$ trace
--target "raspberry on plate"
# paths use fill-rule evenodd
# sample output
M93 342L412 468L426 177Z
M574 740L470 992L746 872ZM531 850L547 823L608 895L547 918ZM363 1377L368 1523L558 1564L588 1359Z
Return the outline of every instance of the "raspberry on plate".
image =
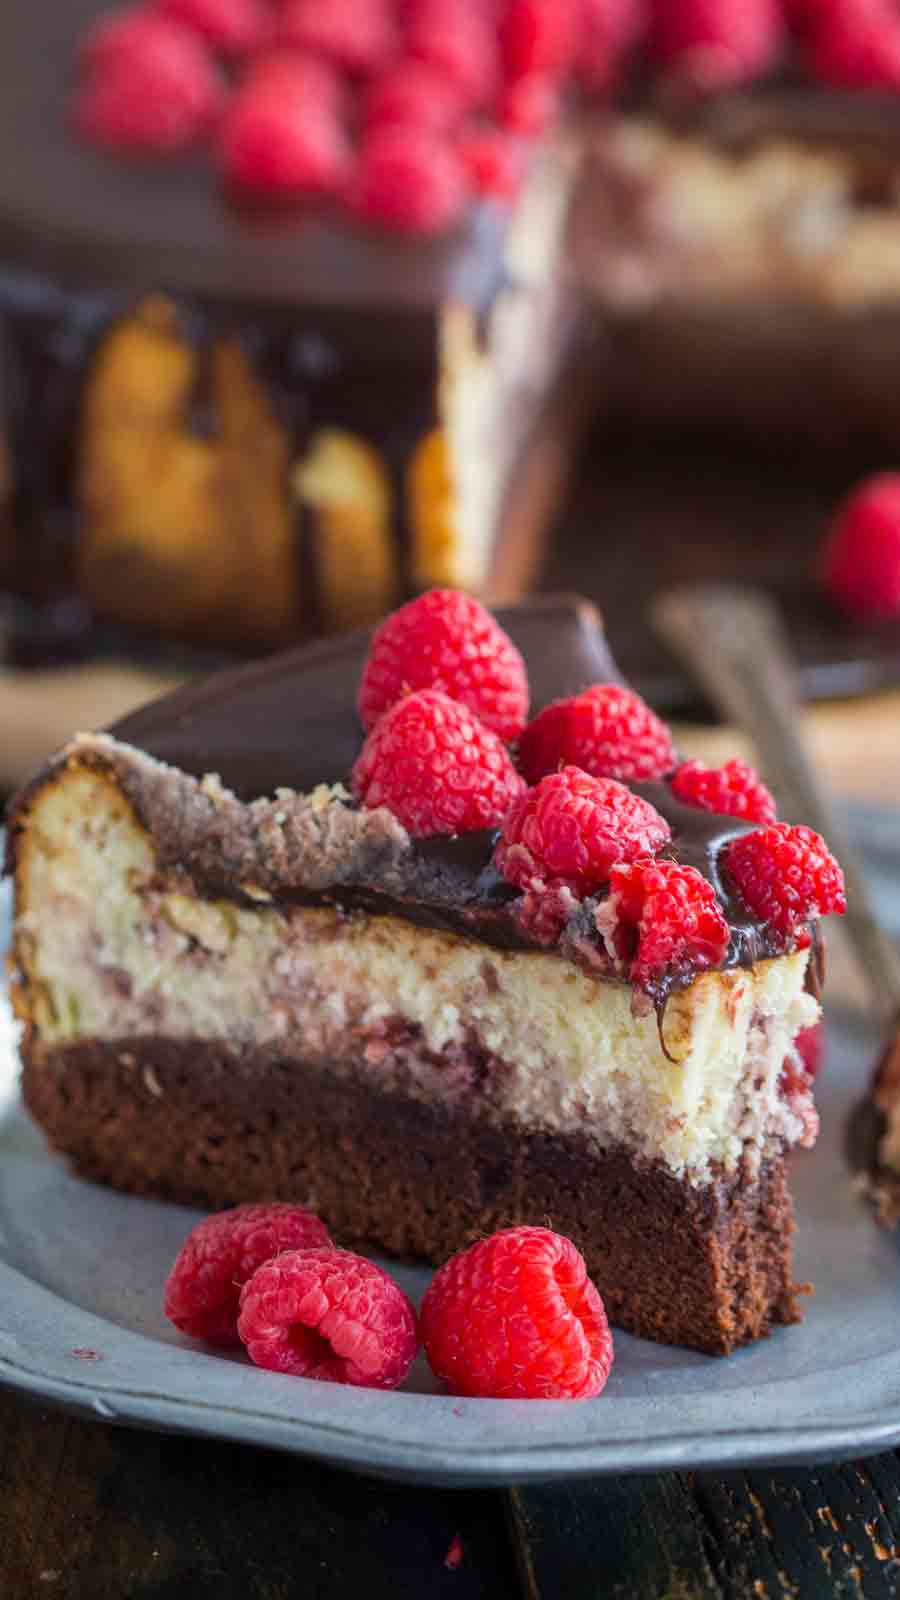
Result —
M436 588L397 609L374 631L357 698L359 714L364 727L369 731L384 711L408 690L437 688L476 714L483 724L511 743L524 727L528 709L528 684L523 658L509 637L479 601L454 590Z
M578 896L588 895L607 882L612 864L654 854L672 836L668 823L648 802L614 779L596 778L571 765L545 777L515 800L504 821L494 860L498 871L509 881L526 891L562 884Z
M696 760L683 763L671 777L671 786L674 793L683 803L717 814L732 816L759 823L768 823L776 820L777 812L773 796L750 765L738 759L732 759L718 768L711 768Z
M613 1343L600 1294L588 1277L584 1259L570 1240L544 1227L519 1226L500 1231L452 1257L436 1273L423 1299L419 1330L431 1369L454 1393L467 1396L518 1399L586 1399L602 1393L613 1362Z
M544 75L532 74L507 85L500 97L497 109L497 116L502 128L525 138L536 138L549 127L558 114L560 99L559 89L555 81Z
M468 709L438 690L421 690L398 700L380 719L368 736L353 769L352 782L355 795L368 808L385 805L413 836L465 833L498 826L524 786L502 741Z
M597 911L598 927L612 939L615 959L625 962L631 982L649 987L664 975L714 966L724 958L729 944L729 927L712 885L694 868L671 860L641 861L614 865L610 873L610 896Z
M290 83L285 70L271 68L262 74L251 74L231 102L222 132L219 159L226 182L238 194L279 200L334 195L342 189L352 166L350 144L332 105L321 99L308 99L301 78Z
M576 75L582 91L589 95L605 95L614 87L620 77L623 62L647 28L649 14L647 0L581 0L581 28L575 66Z
M573 764L594 775L630 781L647 781L662 777L676 765L677 758L668 729L636 692L617 684L596 684L574 697L550 704L529 724L521 738L519 754L520 768L531 784L565 764Z
M268 39L271 27L271 13L263 0L157 0L157 7L161 14L173 17L195 30L203 38L210 48L227 57L241 56L259 50Z
M744 903L754 915L771 926L786 944L793 940L802 943L808 942L804 927L811 919L830 914L842 914L846 909L843 873L821 836L807 826L775 823L730 841L724 853L725 865Z
M479 107L488 103L496 92L498 73L496 28L485 8L472 5L469 0L423 0L414 9L409 20L405 43L410 58L428 63L454 82L467 107Z
M827 84L850 89L895 89L900 87L900 15L891 0L834 0L830 5L816 7L810 22L807 60L813 75Z
M396 30L391 8L386 0L289 0L278 7L277 39L279 43L318 53L332 61L345 72L354 75L373 75L384 69L393 59L397 46Z
M208 1216L192 1230L180 1251L167 1279L164 1303L165 1314L181 1332L219 1345L239 1345L237 1322L241 1288L261 1265L284 1251L331 1245L327 1227L311 1212L291 1203L248 1204Z
M409 1299L387 1273L366 1259L350 1251L329 1246L289 1251L260 1266L241 1291L238 1331L252 1361L262 1368L294 1376L384 1390L395 1388L404 1380L415 1358L418 1346L415 1314Z
M464 211L469 191L464 167L447 140L426 128L395 124L375 125L366 131L361 142L357 171L345 197L348 209L365 223L400 232L431 234L445 231L458 222Z
M537 74L560 76L572 65L579 42L581 15L581 0L508 0L501 28L501 46L503 69L508 82Z
M365 123L386 125L397 123L422 127L438 133L446 132L459 121L464 109L464 99L455 83L437 68L423 61L405 60L390 68L373 82L364 99L363 109Z
M649 45L651 54L669 70L691 81L695 88L709 90L753 78L774 66L784 42L784 21L778 0L657 0L651 11Z
M211 55L197 34L173 19L139 11L119 15L90 31L80 58L89 73L75 95L72 112L74 126L83 137L108 149L145 155L172 155L193 145L208 134L218 120L224 101L224 86Z
M486 126L472 128L463 134L457 145L475 192L502 200L512 200L520 189L525 169L524 154L521 141L500 128Z
M880 473L864 481L847 497L839 508L819 558L819 577L821 583L838 607L850 616L879 621L900 616L900 473Z

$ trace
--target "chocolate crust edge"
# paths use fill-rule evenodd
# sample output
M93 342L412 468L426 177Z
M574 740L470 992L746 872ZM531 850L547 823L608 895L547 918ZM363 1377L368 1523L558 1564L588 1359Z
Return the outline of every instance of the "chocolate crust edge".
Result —
M645 1338L723 1355L800 1318L792 1277L790 1240L794 1225L784 1157L771 1158L753 1179L746 1173L696 1189L658 1164L636 1163L624 1149L597 1150L587 1134L559 1135L467 1115L464 1109L382 1089L372 1075L289 1061L272 1050L233 1051L213 1041L138 1040L110 1044L92 1040L48 1049L35 1040L25 1043L25 1102L53 1148L66 1156L80 1175L127 1191L209 1208L266 1198L294 1199L317 1209L341 1243L379 1247L390 1254L439 1261L496 1228L526 1222L552 1226L576 1240L604 1297L612 1324Z

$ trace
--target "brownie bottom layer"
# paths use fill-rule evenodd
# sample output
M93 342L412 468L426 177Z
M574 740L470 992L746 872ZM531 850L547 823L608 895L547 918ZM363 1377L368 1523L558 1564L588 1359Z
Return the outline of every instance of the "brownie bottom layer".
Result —
M210 1208L260 1198L295 1199L316 1208L341 1242L374 1245L392 1253L440 1262L473 1239L503 1226L524 1222L547 1224L572 1237L583 1251L615 1325L647 1338L722 1354L799 1318L792 1281L790 1239L794 1224L783 1158L771 1159L754 1180L745 1175L695 1188L660 1165L636 1162L622 1148L600 1152L586 1134L557 1135L468 1115L464 1108L382 1090L371 1072L350 1074L285 1059L272 1050L236 1055L211 1042L138 1041L113 1046L90 1042L47 1050L27 1047L23 1089L29 1109L55 1147L85 1176L128 1190Z

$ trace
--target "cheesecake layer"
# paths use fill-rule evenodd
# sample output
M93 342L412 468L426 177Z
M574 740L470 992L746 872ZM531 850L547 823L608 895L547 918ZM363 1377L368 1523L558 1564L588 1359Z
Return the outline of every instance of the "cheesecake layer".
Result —
M281 884L240 875L221 832L219 871L231 892L202 896L186 870L167 861L120 780L122 769L142 771L139 755L108 740L82 740L33 799L18 844L16 947L28 1021L49 1050L86 1040L204 1040L244 1050L277 1048L284 1061L365 1064L381 1086L467 1105L470 1114L551 1130L586 1128L601 1147L620 1146L698 1183L760 1161L807 1136L802 1113L780 1093L779 1078L795 1034L819 1013L805 987L809 951L702 974L670 992L659 1009L598 965L603 951L594 948L586 970L562 950L516 949L399 916L403 888L394 887L394 911L366 910L363 884L391 884L416 870L412 844L386 813L355 812L325 789L318 800L286 795L280 800L283 837L292 804L297 834L309 830L308 865L300 847ZM307 903L312 887L333 898L344 868L350 903ZM269 807L257 842L263 855L279 814ZM439 920L438 886L417 909ZM150 772L163 787L179 781L155 763ZM224 815L237 802L219 794Z

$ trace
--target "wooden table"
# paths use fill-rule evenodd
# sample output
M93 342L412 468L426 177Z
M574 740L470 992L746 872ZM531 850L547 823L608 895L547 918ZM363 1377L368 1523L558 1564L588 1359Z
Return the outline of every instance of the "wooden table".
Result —
M330 1600L334 1597L453 1600L563 1600L610 1596L628 1600L818 1600L829 1595L864 1600L900 1595L900 1452L834 1467L624 1478L499 1492L419 1489L360 1479L286 1456L225 1444L122 1430L66 1417L0 1392L0 1600L182 1600ZM858 706L821 708L811 714L811 730L821 764L837 786L856 797L895 803L900 795L900 696ZM680 744L718 758L734 752L737 743L729 733L680 729Z

